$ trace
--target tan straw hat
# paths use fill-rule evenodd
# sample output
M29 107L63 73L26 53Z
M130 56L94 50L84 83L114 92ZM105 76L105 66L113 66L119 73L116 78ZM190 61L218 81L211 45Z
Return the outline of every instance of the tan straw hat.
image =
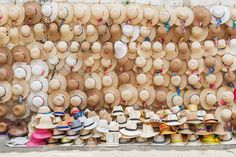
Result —
M118 89L112 86L110 87L105 87L103 90L104 98L104 102L109 106L107 107L111 107L114 106L119 105L120 101L120 93Z
M204 27L208 25L210 23L211 19L211 14L209 10L204 6L194 6L192 9L192 11L194 15L193 25L196 26Z
M210 110L214 109L217 102L216 91L212 89L208 88L204 89L203 89L200 95L200 99L201 105L205 110Z
M91 17L91 10L89 6L90 5L79 3L77 3L73 5L74 12L73 21L73 22L78 23L84 24L88 22L89 22L89 21Z
M131 105L135 104L138 98L138 92L136 88L131 84L124 84L120 86L119 89L121 95L122 103L125 105Z
M109 10L107 6L102 4L95 4L91 5L91 14L90 23L94 25L99 25L103 24L107 22L109 17Z
M69 95L66 91L60 90L56 90L49 94L48 99L48 103L49 107L53 110L56 108L54 107L63 107L64 111L65 110L69 107L70 102L69 104L70 98L69 100Z
M191 9L187 7L177 7L175 10L177 17L175 23L175 25L179 26L183 26L185 27L191 25L194 19L194 17L193 13Z
M12 24L17 26L23 23L25 16L25 11L23 5L19 4L14 4L16 5L11 5L8 9L8 14L10 19L12 23Z
M126 14L127 18L127 22L133 25L139 24L143 18L143 10L141 6L137 4L133 4L131 3L127 5L126 6L127 13Z
M6 81L0 81L0 102L3 103L9 100L12 96L12 89L11 84Z
M120 24L124 22L126 18L126 7L124 5L117 3L115 3L109 6L109 12L110 18L112 21L112 23L116 24Z
M41 11L42 9L40 5L41 4L39 4L36 2L26 2L28 3L24 3L25 16L24 21L25 23L30 25L35 24L40 22L42 17L42 11Z
M77 90L73 90L69 92L70 100L70 105L73 107L77 107L81 110L85 109L87 105L87 96L83 91Z

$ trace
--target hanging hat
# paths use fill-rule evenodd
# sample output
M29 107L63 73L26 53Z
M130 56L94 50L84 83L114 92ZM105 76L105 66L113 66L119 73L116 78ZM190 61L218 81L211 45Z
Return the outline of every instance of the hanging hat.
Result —
M191 41L203 41L207 38L208 34L208 28L206 27L202 27L194 26L193 28L192 26L191 33L191 34L189 38Z
M236 16L236 12L235 8L231 8L233 9L230 9L230 17L228 21L225 23L229 26L231 26L229 27L235 29L236 25L235 26L236 22L235 24Z
M99 110L103 107L104 103L103 95L101 91L97 89L90 89L86 91L87 97L88 97L87 102L88 108L94 110L94 111Z
M153 52L152 57L156 59L157 58L163 58L164 57L166 53L163 48L163 46L160 42L156 41L152 44L152 48Z
M11 5L8 9L8 13L9 17L12 22L12 24L17 26L23 23L25 16L25 10L23 6L24 5L17 4L15 5Z
M116 71L117 70L119 72L131 71L134 66L135 62L136 61L128 58L130 57L126 56L120 59L117 59Z
M85 40L86 36L86 34L85 27L79 24L78 25L74 25L73 27L74 39L75 40L79 42L81 42Z
M127 22L133 25L139 24L143 18L143 10L141 6L137 4L128 4L126 7L127 12L126 14Z
M109 12L110 18L112 21L112 23L116 24L120 24L124 22L126 18L126 7L123 5L118 3L114 3L114 4L109 6Z
M12 54L8 48L6 47L1 46L0 49L0 64L6 64L11 65L12 64L13 60Z
M200 90L188 90L184 93L184 97L183 101L185 106L188 107L190 105L200 105Z
M236 56L235 47L236 49L236 39L231 39L229 45L231 46L229 46L231 50L231 52L230 53L234 56Z
M207 39L212 39L210 40L218 39L222 39L225 35L226 31L225 33L225 27L221 25L221 26L216 27L214 24L212 24L208 26L208 35Z
M102 4L94 4L90 6L91 10L91 14L90 23L94 25L99 25L103 24L107 22L109 17L109 9L107 8L108 7Z
M153 62L153 68L151 70L152 73L158 72L156 73L166 74L168 72L169 68L169 61L165 60L167 59L161 58L162 59L156 58Z
M193 58L197 59L201 58L204 54L204 51L203 51L201 43L198 41L194 41L193 43L192 41L191 47L191 51L190 56Z
M0 102L2 103L8 101L12 96L12 88L10 84L6 81L1 81L0 84Z
M110 30L111 36L110 41L113 42L121 40L122 36L122 30L119 24L112 24L110 28Z
M136 76L136 82L140 85L145 85L143 84L151 85L152 84L153 76L152 77L153 74L149 72L150 73L143 74L145 73L141 73Z
M114 44L115 56L116 59L120 59L124 57L128 52L128 50L127 45L120 41L116 41Z
M172 40L174 37L174 28L172 27L170 27L168 31L165 29L168 29L163 26L159 26L157 29L157 37L156 37L158 41L162 43L167 44L172 41Z
M114 59L102 58L101 61L101 68L100 66L101 71L106 72L111 72L115 69L117 64L117 60L113 58Z
M56 90L49 94L48 99L48 103L49 107L53 110L56 108L54 107L63 107L64 110L68 108L69 104L69 94L66 92L62 90Z
M137 50L138 55L145 58L150 58L152 55L153 54L151 42L147 41L143 41L142 43L138 45Z
M214 44L214 42L210 40L206 40L204 43L204 52L205 50L204 56L206 57L211 56L215 56L217 53L217 49Z
M176 146L176 145L179 146L183 146L187 144L187 141L184 140L182 134L180 133L176 133L178 134L172 134L171 137L171 144L169 145Z
M61 39L61 40L66 41L67 41L67 42L72 40L74 36L74 34L72 28L69 24L64 24L60 27Z
M28 44L27 47L29 49L30 53L30 57L33 59L40 59L44 60L45 59L43 55L43 44L39 42L32 42Z
M86 108L87 104L87 96L83 91L77 90L73 90L69 92L70 100L70 105L74 107L80 107L78 108L82 110Z
M73 5L74 12L73 21L73 22L78 23L84 24L89 22L89 21L91 17L91 10L89 6L90 5L79 3L77 3Z
M145 26L150 26L148 27L155 26L159 21L159 14L158 10L154 7L149 5L150 6L143 6L143 18L141 22L140 23Z
M223 86L219 88L218 88L216 96L217 96L217 102L222 105L232 105L234 102L234 96L232 88L231 88L227 86Z
M188 77L188 84L194 89L200 89L202 86L204 82L204 74L199 74L201 75L197 74L190 74Z
M29 63L30 61L30 54L29 49L25 46L21 45L18 45L14 46L11 50L11 54L12 52L14 62L24 62Z
M10 41L10 37L8 33L9 29L10 28L4 27L0 27L0 39L1 39L0 43L1 45L5 45Z
M61 36L58 24L55 22L53 22L49 24L47 32L47 36L48 40L53 41L58 41L59 40Z
M45 63L47 62L45 62L40 59L34 59L33 61L32 59L30 63L32 75L35 76L40 76L47 77L49 72L49 69L47 64Z
M232 83L235 79L236 77L234 73L232 72L226 72L224 75L224 80L228 83Z
M170 27L175 24L177 18L175 10L169 7L164 7L166 8L161 8L159 11L159 25L165 26L165 27L168 31L169 27Z
M66 70L66 73L75 72L79 71L81 69L83 62L80 58L77 57L77 54L73 54L71 53L65 58L65 62L66 64L64 66L64 70Z
M70 23L72 21L73 17L73 8L70 4L66 3L59 3L58 6L57 21L59 24Z
M41 92L31 92L27 98L27 103L29 106L31 111L36 112L38 112L40 107L45 106L47 106L48 96L46 93L39 91Z
M31 71L30 66L23 62L17 62L13 64L12 68L14 73L14 77L18 79L25 79L27 81L30 79L31 75Z
M97 29L94 27L96 26L94 26L90 24L91 25L87 25L86 30L86 41L91 42L89 43L94 42L98 39L98 37L99 35Z
M43 46L44 54L45 58L51 58L56 57L57 51L57 49L55 45L52 41L46 41Z
M111 34L109 28L106 24L101 25L97 26L99 37L99 41L103 43L107 42L111 38Z
M209 10L211 12L212 16L211 23L216 24L217 26L225 23L229 20L230 16L230 12L227 7L226 7L222 5L218 6L220 5L214 5L216 6L212 6Z
M20 29L19 36L20 42L23 44L32 42L34 39L34 33L32 29L29 25L22 25Z
M85 83L85 87L88 89L92 89L95 88L100 90L102 86L102 83L100 78L98 74L94 73L86 73L84 76Z
M70 90L75 90L77 89L82 91L84 88L84 80L83 76L78 74L79 73L71 73L67 75L66 74L67 84L67 89Z
M9 14L8 13L7 8L3 7L5 6L3 4L0 8L1 17L2 17L0 21L0 25L2 26L3 25L7 22L9 18Z
M184 61L180 59L176 58L174 60L173 58L170 62L169 68L170 72L175 74L180 75L186 72L187 68L187 63Z
M208 88L204 89L203 89L200 95L200 99L201 105L205 110L209 110L214 109L215 106L217 101L216 92L215 90Z
M102 45L101 55L103 58L112 59L114 58L114 54L113 43L111 42L107 42Z
M25 16L24 22L31 25L34 24L35 24L41 21L42 15L42 11L41 13L42 8L41 8L40 4L39 4L36 2L26 2L28 3L24 3Z
M174 106L179 106L183 105L183 96L182 92L181 95L178 95L177 92L169 91L167 95L167 104L169 108L170 108Z
M123 72L118 75L119 79L119 84L124 84L129 82L133 83L132 84L136 82L136 76L135 72L131 71L126 71L128 72Z
M130 42L128 45L128 58L131 59L135 59L137 56L137 46L136 42Z
M222 68L223 64L222 63L221 57L219 56L211 57L213 56L208 56L205 58L205 62L204 73L210 73L208 72L212 73L216 73L219 72Z
M20 42L19 35L19 31L17 27L11 27L9 31L10 41L12 44L19 44ZM4 35L4 29L2 29L3 31L2 35L1 33L3 39L4 38L5 38L3 42L7 42L5 41L10 42L8 41L7 36ZM6 38L7 40L5 40Z
M236 61L234 56L230 54L224 54L226 55L222 56L222 60L223 66L221 70L225 72L231 71L235 71L236 69Z
M189 39L191 32L189 27L183 29L181 26L177 26L179 27L175 27L174 31L174 35L173 42L179 43L177 42L181 41L185 41L189 40Z
M155 88L155 90L156 98L155 98L157 103L160 104L166 104L167 96L166 98L167 93L168 95L169 89L161 86L162 87Z
M136 58L135 61L135 65L133 67L133 71L137 72L141 72L145 73L151 70L152 66L152 58L147 58L147 59L143 57L140 56Z
M219 106L215 111L215 116L217 120L221 123L223 122L227 122L231 120L232 115L232 111L230 107L228 106Z
M129 137L136 137L140 135L141 135L141 131L139 129L138 131L137 123L136 122L128 121L125 126L125 128L121 129L120 132L122 134Z
M45 24L43 23L38 23L36 24L35 24L33 28L35 39L37 41L46 41L47 39L47 37L46 37L48 29L47 28Z
M13 70L11 66L5 64L5 65L0 66L0 81L5 81L3 80L11 81L13 78Z
M220 56L222 56L226 54L230 53L230 50L225 39L219 39L217 42L217 46L218 52L216 53Z
M204 6L194 6L192 9L192 11L194 15L193 25L196 26L200 27L204 27L208 25L210 23L211 19L211 12Z
M42 12L43 16L42 20L46 23L50 23L56 20L58 13L58 3L54 2L45 2L47 3L43 3L42 8Z
M122 25L121 23L122 32L123 34L121 40L126 43L136 41L138 39L139 35L140 31L139 33L139 28L138 26L134 26L127 24L123 23Z
M125 104L130 105L132 105L137 101L138 97L138 92L136 88L131 84L124 84L120 86L119 89L121 96L121 97Z
M204 84L203 85L204 87L208 87L209 89L209 87L213 89L216 89L220 87L222 83L223 79L223 74L220 72L216 72L218 73L213 73L206 75Z
M107 87L103 89L104 96L104 100L105 102L106 103L110 106L115 106L119 104L120 102L120 95L119 90L115 88L112 86L111 87Z
M96 41L92 43L91 46L92 57L95 59L100 59L101 57L100 53L102 48L102 47L101 43L100 43Z
M144 85L140 85L136 88L138 89L139 97L138 101L136 103L141 106L145 108L148 106L152 105L153 101L154 103L155 97L155 91L153 87L152 86Z
M188 63L187 64L188 68L186 72L188 74L190 74L196 72L199 74L201 74L203 72L204 68L204 60L202 58L198 59L191 58L193 59L188 60Z
M228 26L227 28L226 26L226 32L230 39L232 39L236 37L236 30L233 28Z
M177 17L175 23L175 25L179 26L183 26L185 27L191 25L194 19L194 16L192 10L187 7L177 7L175 10Z
M15 100L19 100L21 96L22 99L24 99L28 96L29 92L29 86L27 82L28 81L26 81L23 79L13 79L12 84L12 98Z
M63 76L63 75L59 73L55 73L54 75L50 74L48 77L49 79L49 93L53 92L51 91L60 90L66 90L67 84L67 82L65 76Z
M94 57L90 56L92 57L88 57L88 58L84 60L84 63L82 69L86 69L84 70L89 71L93 72L99 69L101 63L99 59L94 59Z
M180 59L185 60L189 59L190 55L190 50L188 44L185 42L179 42L178 47L178 56L176 56Z
M177 57L178 53L178 52L174 43L168 43L165 48L166 53L165 58L165 59L170 60L172 60Z

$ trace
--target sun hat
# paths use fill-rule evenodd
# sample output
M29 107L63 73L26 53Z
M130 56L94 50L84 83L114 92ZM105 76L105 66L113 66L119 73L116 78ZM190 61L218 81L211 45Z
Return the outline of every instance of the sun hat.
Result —
M184 61L178 58L175 58L171 60L169 66L169 70L171 74L177 75L181 75L185 73L187 69L187 65L186 61Z
M165 47L165 53L166 51L165 59L170 60L172 60L177 57L178 54L178 50L177 52L176 47L174 43L168 43Z
M138 97L139 98L137 102L136 103L141 106L145 108L148 106L152 105L153 101L154 103L155 97L155 92L154 87L146 85L139 85L137 88L139 94Z
M74 14L73 18L73 22L83 24L88 23L91 17L91 10L89 6L90 5L79 3L77 3L73 5L73 12Z
M131 71L126 71L128 72L122 72L118 75L119 81L120 86L122 84L124 84L129 82L133 83L132 84L136 82L136 76L135 72Z
M67 89L68 91L75 90L83 90L84 88L84 80L83 76L77 73L71 73L67 75L66 74L67 85Z
M107 87L103 89L104 96L104 100L107 105L113 107L111 106L115 106L119 104L120 102L120 95L119 90L112 86L111 87Z
M11 50L11 54L12 52L14 62L24 62L29 63L30 61L30 54L29 49L25 46L21 45L18 45L14 46Z
M222 56L231 52L230 51L228 44L227 46L227 43L225 39L219 39L217 43L217 48L218 50L217 54L220 56Z
M78 58L77 55L77 54L70 53L65 59L65 60L66 65L65 63L64 68L68 73L71 72L76 72L80 70L82 66L83 62L82 59Z
M211 56L215 56L217 53L217 49L214 44L214 42L210 40L206 40L204 43L204 52L205 50L204 56L206 57Z
M75 25L73 26L74 40L80 42L84 41L86 37L86 34L85 27L79 24L77 25Z
M126 14L127 22L133 25L139 24L143 18L143 9L140 5L136 4L129 3L131 4L126 5L126 10L127 10Z
M200 90L187 90L184 94L184 99L183 97L184 105L187 107L189 107L189 105L199 105L200 103Z
M207 56L205 59L205 62L204 73L208 73L210 74L219 72L222 68L223 64L222 65L222 60L220 56L213 56L215 57L211 56Z
M147 26L152 27L150 26L155 26L159 21L159 14L158 10L154 7L149 5L145 5L141 8L143 8L143 18L140 23L141 23L141 25Z
M46 129L37 129L32 133L31 137L33 137L35 139L47 139L51 137L52 137L52 132L50 130Z
M225 29L222 25L217 27L213 24L212 24L208 26L208 35L207 39L212 39L210 40L218 39L222 39L225 35L226 34Z
M235 50L236 46L236 39L231 39L229 43L229 48L231 49L230 54L234 56L236 56Z
M117 117L121 115L124 115L125 114L123 109L122 106L118 105L114 106L113 107L112 114L110 115L114 116L118 116ZM119 124L118 119L120 120L121 119L117 118L117 121Z
M48 40L48 41L45 42L43 46L44 54L45 58L48 58L55 57L55 56L57 53L57 49L54 43L53 42Z
M106 59L113 59L114 58L114 54L113 43L108 41L109 42L106 42L102 45L101 56Z
M232 88L231 88L227 86L220 86L222 87L218 88L216 96L217 96L217 102L221 105L232 105L233 102L234 104L234 96Z
M190 74L195 72L199 74L201 74L203 72L204 68L204 61L201 57L200 59L196 59L192 58L193 59L189 59L187 64L188 68L186 72L188 74Z
M112 20L112 23L116 24L120 24L124 22L126 18L126 7L124 5L117 3L113 4L108 6L109 10L110 19Z
M164 57L166 53L163 48L163 46L160 42L156 41L152 43L152 48L153 52L152 57L156 59L157 58L163 58Z
M175 10L176 14L176 18L177 16L175 23L175 25L180 26L186 27L187 26L191 25L194 19L194 16L192 10L187 7L177 7Z
M32 76L40 76L47 77L49 72L49 69L47 64L45 63L47 62L45 62L40 59L33 59L35 60L31 60L30 64Z
M88 97L87 102L87 106L88 104L87 108L94 110L94 111L99 110L103 107L104 103L103 95L101 91L97 89L90 89L86 91L87 97Z
M8 20L9 19L9 15L6 8L3 6L1 6L0 9L1 15L2 17L0 23L1 26L5 24Z
M129 59L129 58L127 55L122 58L120 59L117 59L117 64L116 68L118 71L119 72L131 71L134 65L134 60L133 59Z
M34 112L38 112L40 107L45 106L47 106L48 95L46 93L42 92L31 92L28 96L26 101L29 106L30 110Z
M150 71L152 67L152 58L146 58L139 56L135 59L135 65L133 67L133 71L137 72L135 73L139 73L141 72L146 73Z
M220 106L216 108L215 112L215 116L216 118L220 123L225 122L229 122L227 121L231 120L232 112L230 107L228 106Z
M61 36L58 24L55 22L53 22L49 24L47 32L47 36L48 40L53 41L58 41L59 40Z
M236 77L234 73L232 72L226 72L224 75L224 80L228 83L232 83L235 79Z
M179 42L178 47L178 56L177 57L182 60L186 60L190 58L190 52L189 45L185 42Z
M53 70L55 68L57 70L63 69L62 68L65 64L65 60L64 59L60 59L55 55L56 56L51 56L47 58L47 63L49 67L50 70Z
M212 16L211 23L216 24L216 26L218 26L225 23L229 20L230 16L230 12L228 8L222 5L214 5L216 6L212 6L209 10L211 12Z
M231 71L234 71L236 68L236 63L235 56L234 56L230 54L226 54L222 56L222 59L223 67L220 69L225 72Z
M124 102L124 103L128 105L132 105L137 101L138 97L138 92L136 88L131 84L127 83L129 84L124 84L119 87L120 95L121 93L121 98Z
M109 40L111 37L111 35L109 27L105 24L97 26L98 34L99 34L99 38L98 38L101 43L105 43L105 42L109 41Z
M18 79L25 79L27 81L30 79L31 75L31 70L29 65L23 62L17 62L13 64L12 68L14 73L14 77Z
M100 59L93 59L95 58L91 56L89 57L86 59L85 59L83 63L84 63L82 69L85 69L85 71L92 72L94 72L99 69L100 65L101 64Z
M116 117L116 121L119 125L119 128L124 128L127 122L127 117L124 115L119 115Z
M25 15L24 22L28 24L35 24L41 21L42 15L41 9L42 9L40 5L36 2L26 2L28 3L24 3L23 7L24 5Z
M61 131L65 131L70 130L70 127L67 122L62 120L63 121L59 121L56 127L57 130Z
M66 3L58 3L58 8L57 19L56 19L59 24L70 23L72 21L74 13L73 15L73 8L70 4Z
M93 4L90 6L91 10L91 14L90 23L94 25L99 25L103 24L107 22L109 17L109 10L107 6L102 4Z
M98 39L99 35L96 27L90 24L91 25L87 25L86 30L86 41L90 42L90 43L94 42Z
M64 110L68 108L69 106L69 95L66 91L60 90L56 90L49 94L48 99L48 103L49 107L53 110L56 108L54 107L63 107L64 109Z
M172 41L172 40L174 37L174 28L172 27L169 28L169 31L166 31L166 28L163 26L159 26L157 29L157 35L156 37L157 41L161 42L163 44L167 44Z
M6 40L1 42L11 42L13 44L19 44L20 43L19 36L19 31L17 27L13 27L9 29L9 35L10 39L7 39L7 36L5 36L4 31L7 29L1 28L1 29L3 32L4 33L0 35L2 35L1 38L6 38L3 40Z
M84 84L87 89L92 89L94 88L100 90L102 87L102 83L101 79L97 73L85 73L84 76L84 80L85 80Z
M35 40L41 42L39 41L44 41L44 43L47 39L47 31L48 31L45 24L43 23L38 23L33 26L33 30L35 38ZM13 36L14 38L14 33L16 32L13 32Z
M25 10L23 6L24 5L17 4L9 6L8 11L9 18L11 21L13 25L18 26L23 23L25 16Z
M156 105L165 104L166 104L166 96L169 90L169 89L162 86L155 88L156 98L155 99L157 103L156 104Z
M183 105L183 96L182 98L183 93L182 95L178 95L177 92L169 91L167 95L167 104L169 108L173 107L174 106L179 106Z
M33 28L28 25L22 25L20 28L19 32L19 36L20 42L21 43L23 44L32 42L34 39L34 33L32 29Z
M128 52L128 50L127 45L120 41L116 41L114 44L115 56L116 59L120 59L124 57Z
M96 126L97 128L97 122L92 119L94 118L87 118L84 123L84 129L82 130L91 130L95 128Z
M168 32L170 27L175 24L177 18L175 10L169 7L163 7L165 8L161 8L159 11L159 25L163 26L165 27L167 32Z
M215 118L214 114L209 113L207 114L203 117L203 123L208 124L217 124L218 122L219 121Z
M191 9L194 15L193 25L196 26L203 27L207 26L210 22L212 17L211 16L211 12L204 6L195 6Z
M139 33L139 26L134 26L127 24L123 23L122 25L121 23L122 32L123 34L121 40L122 41L126 43L136 41L138 39L140 31Z
M65 134L64 131L61 131L57 129L53 129L53 134L52 138L55 139L59 139L63 138Z
M168 72L169 68L169 61L165 60L167 59L161 58L155 58L157 59L153 60L153 69L152 67L151 72L153 71L153 73L157 72L156 73L166 74Z
M0 40L1 38L0 44L2 45L6 45L10 40L10 36L8 34L9 28L7 27L2 27L4 26L0 27Z
M137 137L141 135L141 131L139 130L138 129L137 124L136 122L128 121L127 122L125 126L125 128L120 129L120 133L128 137L132 137L130 138L134 137Z
M51 111L49 107L47 106L43 106L39 107L37 114L35 117L35 119L38 119L42 117L47 116L53 118L54 118L54 116Z
M23 115L27 115L29 110L28 111L27 104L23 102L23 103L18 100L18 102L14 103L14 105L12 109L12 113L14 117L20 118L27 117Z
M122 30L119 24L113 24L110 26L110 30L111 36L110 41L113 42L121 40L122 36Z
M220 144L235 144L235 140L232 136L232 133L228 132L226 133L228 134L221 136L219 136L220 140Z
M42 12L43 16L42 20L46 23L50 23L56 20L58 13L58 3L54 2L45 2L47 3L43 3L42 8Z
M67 138L72 140L76 139L80 136L78 132L76 131L71 130L67 130L66 132L66 136Z
M226 30L226 32L230 39L231 38L232 39L236 37L236 32L234 28L233 27L229 27L229 26L225 28Z
M189 125L184 123L185 124L181 125L179 130L178 133L183 134L190 135L194 133L194 132L190 130Z
M152 145L166 145L170 143L170 138L166 137L163 135L157 135L156 136L155 135L153 139L153 143L150 144Z
M187 124L191 124L189 125L194 124L194 125L202 123L202 120L199 118L197 113L195 112L190 112L188 113L187 111L186 115L187 119L185 123Z
M200 95L200 99L201 105L204 109L209 110L214 109L215 106L217 101L216 92L215 90L208 88L204 89L203 89Z
M69 92L70 98L70 105L75 107L79 107L79 109L85 109L87 105L87 96L83 91L77 90L73 90Z
M180 41L185 41L189 40L189 39L191 32L189 27L183 29L181 26L176 27L174 29L174 33L173 42L178 43Z
M204 80L205 79L204 74L199 74L201 75L197 74L194 74L195 73L188 75L187 81L188 79L188 84L194 89L199 89L203 86Z
M150 58L152 55L153 54L151 42L147 41L144 41L138 45L137 50L138 55L145 58Z
M236 12L235 8L231 8L230 11L230 17L228 21L226 22L227 26L228 26L233 29L235 29L235 21L236 17L235 19Z
M170 82L169 87L172 91L176 91L176 89L182 90L183 89L187 86L187 75L185 74L181 74L183 75L174 75L170 77Z
M41 117L38 124L37 123L35 127L38 129L51 129L55 128L55 125L52 124L52 119L49 117Z
M29 86L26 80L22 79L13 79L11 83L12 83L12 98L15 100L24 99L28 96L29 92Z
M2 65L0 67L0 81L11 81L13 78L13 71L12 67L6 64Z
M95 59L100 59L101 57L100 53L101 53L102 46L100 42L99 42L96 41L92 43L91 46L92 57Z
M204 54L204 49L203 51L202 46L200 42L199 41L196 41L192 42L192 43L190 47L191 51L190 54L191 58L197 59L201 58Z
M28 147L40 147L46 145L46 141L45 140L41 140L35 139L31 137L29 141L26 145Z
M163 135L169 135L177 133L174 131L172 131L172 127L164 123L163 123L159 126L160 130L159 128L160 132L160 134Z
M100 70L104 72L111 72L115 69L117 64L117 60L115 58L111 59L105 58L101 58L101 65Z
M140 42L145 41L153 41L155 39L156 35L156 28L154 27L142 26L140 27L139 36L137 40Z
M208 34L208 28L206 27L202 27L194 26L193 28L192 26L191 32L191 36L190 34L189 40L194 41L203 41L207 38Z
M51 93L52 91L59 90L65 90L67 86L67 82L65 76L64 76L58 72L59 73L55 73L54 75L51 74L48 76L49 90L48 92Z
M175 134L171 134L171 138L170 136L171 141L170 145L174 146L178 145L179 146L183 146L187 144L187 141L184 140L182 134L181 133L177 133Z
M60 28L61 36L61 40L69 42L67 41L69 41L73 39L74 38L74 34L72 28L69 24L63 24Z
M40 59L44 60L45 59L43 55L43 50L42 52L43 48L43 44L39 42L32 42L26 45L29 50L30 56L32 59Z
M141 132L140 137L145 138L150 138L155 136L160 133L156 132L154 132L152 125L148 125L144 124L143 127L142 134Z

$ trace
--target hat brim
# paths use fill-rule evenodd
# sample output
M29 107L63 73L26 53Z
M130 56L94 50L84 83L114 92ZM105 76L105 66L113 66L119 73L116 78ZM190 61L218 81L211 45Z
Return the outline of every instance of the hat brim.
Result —
M212 106L207 104L205 99L208 93L209 94L214 94L215 96L216 92L216 91L212 89L208 88L207 88L203 90L202 91L200 94L200 103L202 107L206 110L210 110L214 108L216 106L212 105Z
M224 6L220 5L214 5L216 6L212 6L209 10L211 12L212 16L211 23L216 24L218 23L216 22L218 22L216 18L214 18L213 13L214 15L214 10L219 10L223 9L224 11L224 15L225 16L221 17L221 24L222 24L226 23L229 19L230 17L230 13L229 9Z
M191 25L194 19L194 16L192 10L187 7L179 7L175 9L176 14L177 13L182 11L185 10L185 12L186 12L188 16L186 20L185 18L185 21L184 26L188 26ZM175 22L175 25L179 26L183 26L182 25L181 19L178 18L178 15Z

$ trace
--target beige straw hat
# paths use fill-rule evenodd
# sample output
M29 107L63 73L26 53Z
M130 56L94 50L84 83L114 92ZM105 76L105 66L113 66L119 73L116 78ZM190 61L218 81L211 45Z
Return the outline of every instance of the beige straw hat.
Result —
M138 98L138 92L136 88L131 84L124 84L120 86L119 89L121 95L122 103L125 105L131 105L135 104Z
M109 10L107 6L103 4L94 4L90 6L91 10L91 14L90 23L94 25L99 25L103 24L107 22L109 17Z
M89 23L89 21L91 17L91 10L89 6L90 5L79 3L77 3L73 5L74 12L73 21L73 22L82 24L86 24L88 21Z
M200 95L200 99L201 105L205 110L210 110L214 109L217 102L216 91L212 89L208 88L204 89L203 89Z
M133 25L137 25L138 24L142 21L143 17L143 9L140 5L136 4L133 4L131 3L127 5L126 6L127 13L126 14L127 18L127 22Z

